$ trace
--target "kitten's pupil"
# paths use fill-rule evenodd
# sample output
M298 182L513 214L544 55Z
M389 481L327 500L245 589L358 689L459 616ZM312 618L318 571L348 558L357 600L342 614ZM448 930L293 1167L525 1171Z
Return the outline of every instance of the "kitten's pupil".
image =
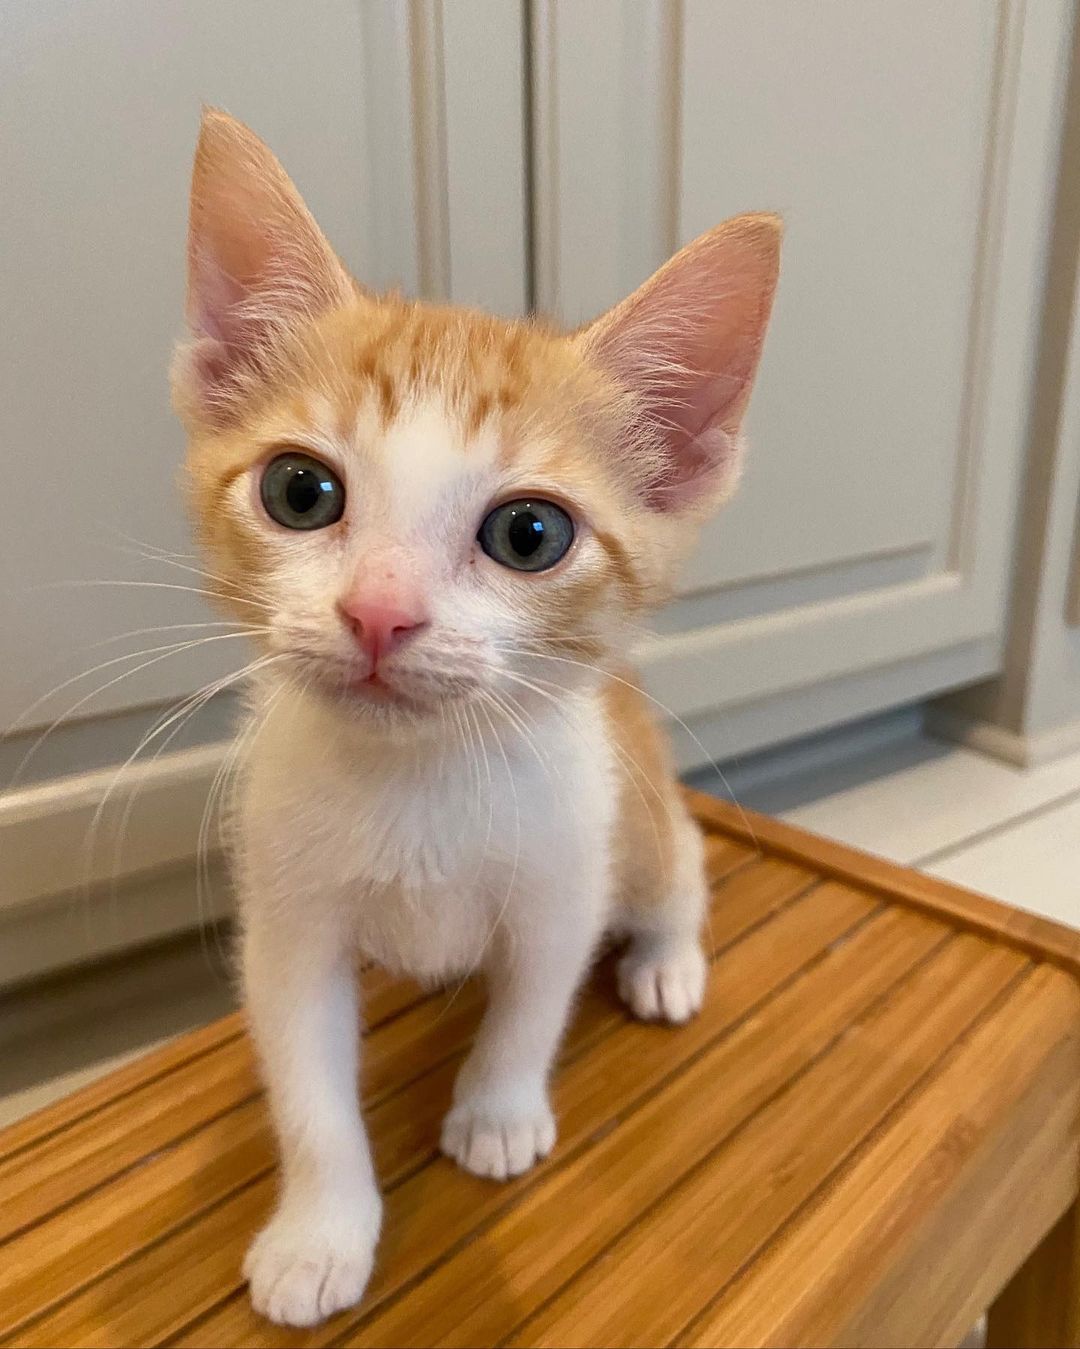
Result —
M522 557L529 557L543 544L545 530L543 522L531 511L523 511L515 516L508 530L508 539L514 551Z
M320 500L322 488L318 477L310 470L302 467L295 470L288 483L286 490L286 498L290 508L298 514L304 514L312 509Z

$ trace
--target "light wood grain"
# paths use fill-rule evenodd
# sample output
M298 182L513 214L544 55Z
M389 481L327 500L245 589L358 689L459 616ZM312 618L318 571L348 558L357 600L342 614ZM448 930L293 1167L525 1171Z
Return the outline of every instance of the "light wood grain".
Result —
M103 1107L111 1105L134 1090L144 1090L179 1067L243 1035L243 1020L240 1013L235 1013L181 1037L153 1053L131 1063L9 1126L0 1133L0 1161L20 1154Z
M206 1111L203 1128L173 1132L174 1146L158 1148L137 1170L130 1169L133 1152L122 1138L117 1142L119 1166L110 1185L92 1191L59 1212L43 1211L38 1221L0 1248L0 1330L17 1326L61 1279L69 1289L137 1254L148 1241L159 1241L169 1230L168 1217L182 1197L185 1218L216 1203L239 1187L258 1186L241 1202L268 1208L273 1196L273 1147L262 1101L248 1089L232 1110ZM364 1094L374 1131L379 1103L414 1081L420 1089L403 1107L405 1122L423 1126L423 1149L414 1161L429 1158L437 1140L439 1116L449 1098L427 1090L426 1075L432 1068L461 1053L475 1027L480 1005L478 990L471 984L461 992L417 1002L415 989L370 972L376 991L370 1001L374 1012L392 1004L395 1014L387 1024L377 1025L365 1041ZM813 876L800 867L767 868L739 844L709 849L709 863L717 889L710 931L717 951L804 890ZM583 999L568 1043L579 1046L622 1025L624 1018L607 984L590 987ZM847 903L829 906L829 939L872 910L873 903L852 892ZM248 1042L240 1039L226 1045L236 1082L248 1085L254 1078ZM229 1248L229 1263L220 1270L235 1286L242 1249ZM743 868L741 885L729 898L724 883L725 877ZM788 944L796 960L805 959L804 933ZM774 967L756 964L759 975L770 978L785 967L782 958ZM169 1107L185 1103L182 1092L174 1100L167 1084ZM164 1129L175 1113L171 1109L160 1112ZM34 1197L19 1186L18 1193L30 1204ZM0 1190L0 1213L7 1196Z
M779 821L690 790L688 796L698 817L722 832L765 850L769 855L798 861L823 873L885 893L892 899L914 905L958 925L1013 944L1039 958L1058 962L1075 975L1080 975L1080 932L952 884L821 837L811 835Z
M990 1196L1014 1163L1015 1143L1033 1138L1051 1202L1068 1202L1076 1184L1076 1133L1080 1084L1077 987L1046 965L1036 971L976 1033L911 1106L867 1148L822 1201L808 1210L693 1326L687 1342L700 1346L733 1343L745 1345L935 1343L934 1328L950 1319L937 1304L952 1290L950 1240L958 1232L958 1215L947 1210L953 1194L964 1196L963 1215L979 1235L974 1272L991 1260L1020 1263L1040 1234L1009 1226L1013 1213L970 1203L974 1195ZM918 1264L931 1275L928 1283L906 1286L906 1303L892 1280L904 1265ZM1020 1178L1029 1193L1032 1175L1025 1165Z
M0 1164L0 1241L35 1223L192 1130L243 1105L260 1093L260 1087L247 1040L238 1034L173 1067L167 1080L173 1106L163 1112L156 1078L102 1103L62 1128L43 1135ZM406 980L392 980L380 970L365 971L364 984L371 1030L424 999L420 988Z
M393 1219L389 1218L384 1249L395 1254L380 1264L364 1304L369 1310L396 1293L422 1270L548 1173L573 1159L584 1140L605 1134L623 1113L645 1100L679 1067L668 1032L654 1026L624 1025L616 1039L599 1042L590 1053L569 1059L557 1083L556 1102L560 1119L560 1142L553 1157L536 1172L506 1186L495 1186L461 1173L442 1161L408 1178L393 1197ZM719 959L710 972L709 990L716 1017L695 1022L678 1033L685 1056L694 1056L740 1021L808 963L823 957L828 946L874 913L871 903L850 889L840 894L814 891ZM236 1296L225 1309L199 1326L188 1343L264 1344L267 1331L253 1316L245 1298ZM912 959L910 942L889 923L874 948L899 962ZM313 1336L310 1343L326 1343L343 1329L340 1321ZM270 1344L288 1345L290 1336L271 1333ZM917 940L933 940L923 924Z
M938 954L861 1023L850 1024L846 1036L755 1117L752 1126L708 1153L701 1164L680 1177L665 1169L661 1174L667 1193L645 1222L623 1230L597 1261L561 1290L555 1302L511 1337L510 1343L559 1346L579 1336L586 1342L650 1346L672 1340L718 1287L733 1278L791 1215L816 1194L849 1155L925 1076L967 1027L1020 971L1023 959L1011 952L988 953L981 959L970 949L977 939L962 936ZM665 1126L678 1136L686 1132L687 1122L674 1112ZM648 1269L650 1278L627 1286L626 1269ZM655 1296L657 1286L666 1289L663 1299Z
M1053 925L1013 923L990 905L791 830L696 801L707 825L706 853L713 890L706 1011L676 1031L629 1022L615 997L612 957L605 957L581 998L554 1082L561 1137L551 1159L504 1187L462 1173L436 1154L439 1121L481 1008L477 987L435 996L367 970L364 1100L388 1214L376 1271L362 1305L309 1332L282 1331L253 1316L238 1272L245 1245L274 1202L274 1148L242 1023L236 1016L174 1043L0 1136L0 1343L24 1346L145 1344L283 1346L535 1343L950 1344L1013 1278L995 1313L997 1327L1069 1342L1074 1322L1047 1319L1048 1287L1060 1287L1070 1271L1058 1234L1017 1272L1076 1197L1080 1158L1080 998L1067 942Z
M401 1300L345 1342L356 1345L449 1343L466 1345L501 1341L527 1313L588 1261L727 1137L757 1135L747 1127L755 1114L806 1062L827 1049L835 1037L932 948L938 936L929 925L898 923L892 915L883 923L869 928L776 998L751 1021L697 1060L631 1117L546 1182L531 1189L525 1200L442 1265L427 1279L432 1298ZM589 1214L588 1221L569 1225L559 1219L573 1206ZM434 1233L424 1236L418 1223L408 1242L439 1240ZM626 1334L633 1320L620 1325Z

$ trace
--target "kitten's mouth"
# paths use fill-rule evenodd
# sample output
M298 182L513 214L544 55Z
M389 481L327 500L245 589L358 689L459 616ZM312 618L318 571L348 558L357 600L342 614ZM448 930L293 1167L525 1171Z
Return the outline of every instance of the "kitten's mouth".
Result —
M374 670L367 674L354 676L346 681L346 687L349 693L381 703L396 702L414 704L414 700L409 698L387 681L379 671Z
M358 674L348 677L345 682L345 689L348 694L362 700L381 706L398 706L416 709L418 705L415 699L406 694L387 679L377 668L365 674Z
M437 713L442 703L470 695L474 683L456 670L452 677L428 671L377 667L373 669L337 657L300 651L293 651L301 673L307 673L309 686L343 706L385 717L396 713L413 719L425 719Z

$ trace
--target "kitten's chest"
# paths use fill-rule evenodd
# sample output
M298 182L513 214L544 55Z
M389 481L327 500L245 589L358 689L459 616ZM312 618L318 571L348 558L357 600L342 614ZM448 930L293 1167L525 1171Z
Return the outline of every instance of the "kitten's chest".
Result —
M351 878L362 885L423 890L459 882L470 866L476 869L499 847L499 841L515 829L505 795L445 773L434 772L366 782L339 798L338 831L344 864L351 870Z
M461 742L393 753L335 743L303 724L283 722L279 734L261 736L262 750L253 755L247 776L244 834L260 853L272 854L271 863L304 888L351 888L358 894L375 889L429 890L433 887L465 884L471 890L494 884L508 870L519 874L564 855L570 835L582 835L608 785L607 742L600 725L587 709L577 722L563 714L528 739L509 733L494 745Z
M578 827L570 802L558 791L556 778L511 758L512 775L481 769L479 778L431 776L406 783L385 782L377 793L359 792L339 821L340 884L350 910L350 923L360 950L386 967L435 981L462 974L478 966L499 920L517 927L525 907L537 900L530 882L541 872L550 876L566 855L567 834Z
M252 766L243 837L251 871L270 877L270 886L314 907L330 902L343 907L360 948L385 965L433 978L474 967L498 921L519 926L573 895L583 852L602 845L609 825L610 773L604 739L591 724L564 729L559 722L545 738L501 744L485 757L474 747L390 758L350 754L307 737L276 736L274 752Z

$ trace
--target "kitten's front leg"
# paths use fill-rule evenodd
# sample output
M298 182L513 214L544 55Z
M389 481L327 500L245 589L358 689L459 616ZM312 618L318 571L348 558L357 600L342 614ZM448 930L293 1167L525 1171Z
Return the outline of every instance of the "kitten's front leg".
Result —
M502 1181L525 1171L551 1151L556 1138L556 1125L548 1094L548 1078L576 990L586 970L599 933L599 921L587 906L553 925L558 931L497 936L488 966L489 1003L472 1050L455 1083L454 1103L443 1124L441 1149L470 1172Z
M281 1155L281 1187L277 1210L249 1248L244 1267L255 1309L274 1322L308 1327L359 1300L370 1275L382 1210L357 1097L358 1017L356 977L349 950L336 921L305 906L303 915L255 907L246 917L243 957L247 1009L263 1068Z

